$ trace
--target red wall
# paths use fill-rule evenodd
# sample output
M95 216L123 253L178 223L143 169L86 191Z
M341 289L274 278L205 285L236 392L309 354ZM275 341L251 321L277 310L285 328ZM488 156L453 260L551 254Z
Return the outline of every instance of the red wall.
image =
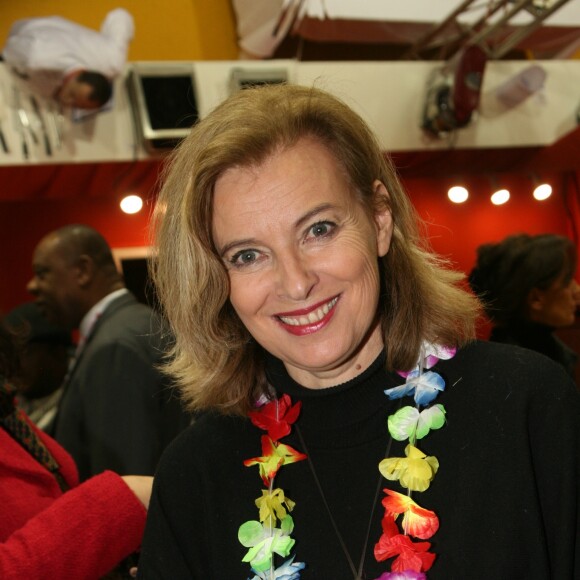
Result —
M552 233L564 235L574 239L574 223L578 223L578 212L573 200L567 200L572 184L561 175L551 176L554 192L548 200L539 203L532 197L533 183L527 176L515 175L505 175L497 182L511 191L510 201L502 206L495 206L488 200L493 190L492 185L487 178L470 178L464 181L470 192L470 198L464 204L453 204L447 198L447 189L454 184L452 180L440 179L405 179L406 188L421 218L427 222L427 234L434 249L447 257L462 271L469 272L475 261L477 247L483 243L498 241L510 234L523 232L531 234Z
M458 206L448 201L446 191L451 183L444 179L405 179L405 185L421 217L428 222L427 234L435 250L451 259L459 269L468 272L473 265L476 248L482 243L501 239L511 233L521 232L536 233L549 232L563 234L573 238L573 230L578 221L578 198L574 183L569 178L565 185L562 177L555 176L553 197L543 202L537 202L531 196L532 182L525 176L503 176L512 193L512 198L505 206L495 207L489 201L491 184L487 180L474 178L468 184L472 192L469 201ZM20 201L1 201L0 206L0 311L5 311L30 298L24 288L30 276L31 255L36 244L44 234L65 224L82 222L95 227L106 237L112 247L130 247L147 245L147 228L151 202L137 215L127 215L122 213L118 206L120 187L110 188L96 193L98 187L90 196L80 195L64 198L43 198ZM142 192L151 199L152 181L147 181Z
M0 311L6 312L20 303L31 299L24 288L31 275L31 257L37 243L47 232L70 223L85 223L100 231L106 238L112 247L130 247L147 245L147 225L150 206L146 206L140 213L132 215L125 214L120 210L117 198L104 197L87 199L41 200L17 202L1 202L0 210Z

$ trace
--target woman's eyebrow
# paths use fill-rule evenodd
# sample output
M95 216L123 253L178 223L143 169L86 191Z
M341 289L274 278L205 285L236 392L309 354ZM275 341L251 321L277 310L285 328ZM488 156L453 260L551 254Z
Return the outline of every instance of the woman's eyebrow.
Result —
M330 203L322 203L306 213L298 219L295 223L295 227L298 228L321 212L331 209L335 206Z

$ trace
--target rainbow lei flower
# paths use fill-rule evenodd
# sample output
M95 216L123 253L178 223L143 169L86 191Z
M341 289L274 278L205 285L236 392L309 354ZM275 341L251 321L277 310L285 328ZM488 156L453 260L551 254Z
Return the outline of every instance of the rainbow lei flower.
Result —
M280 399L271 401L249 413L249 417L254 425L269 433L261 437L262 449L262 456L243 461L245 466L258 465L261 479L267 489L263 489L261 496L254 501L259 511L259 521L250 520L241 525L238 532L238 538L241 544L249 549L242 561L250 563L254 576L252 580L299 580L301 571L306 565L301 562L294 562L293 556L276 569L274 565L274 554L284 557L288 557L295 541L291 537L294 525L290 513L296 504L279 488L274 488L275 475L282 466L304 460L308 456L278 441L291 432L291 426L296 420L300 412L301 402L292 405L290 397L285 394Z
M410 441L405 449L405 457L385 458L379 463L379 471L388 480L397 481L409 491L406 495L384 488L386 497L381 501L385 511L382 521L383 532L374 548L375 559L380 562L393 558L390 572L383 573L377 580L426 580L425 572L430 569L436 557L430 550L431 543L423 541L414 542L410 537L425 540L433 536L439 528L439 520L435 513L420 506L411 497L413 491L424 491L429 487L440 465L436 457L426 455L416 446L417 440L422 439L432 430L441 428L445 423L445 407L440 404L428 406L445 388L445 382L439 374L428 370L440 359L448 359L454 356L455 350L424 342L419 361L412 371L398 373L407 380L403 385L386 390L385 394L392 400L408 395L414 396L415 407L405 406L388 418L388 432L397 441ZM238 539L243 546L249 548L242 561L250 563L254 576L247 580L299 580L306 563L294 561L293 555L276 568L274 562L275 554L287 558L296 542L290 536L295 525L290 514L296 504L279 488L274 488L275 477L282 466L306 459L306 455L278 441L291 432L291 426L299 417L301 401L293 405L289 396L285 393L281 398L262 403L256 410L249 413L251 423L269 433L261 437L262 455L244 461L245 466L258 465L261 478L266 488L255 502L259 512L259 520L250 520L241 525L238 532Z
M405 406L388 418L388 429L393 439L400 441L409 440L405 450L405 457L385 458L379 464L379 471L388 480L399 481L400 485L408 490L408 494L404 495L389 489L384 489L386 496L382 502L386 512L382 521L383 533L374 549L375 556L378 561L394 558L391 564L391 572L383 574L375 580L423 579L437 556L429 550L432 545L428 542L412 542L411 537L425 540L433 536L439 528L439 521L435 513L418 505L411 497L413 491L419 492L424 491L429 487L439 468L437 457L428 456L416 446L417 440L422 439L432 430L441 428L445 423L445 407L438 403L421 410L432 402L445 388L445 382L439 374L428 370L440 359L449 359L455 355L455 349L424 343L421 350L421 356L414 369L400 374L406 378L405 384L384 391L391 400L409 396L414 396L415 407ZM399 530L396 520L403 515Z

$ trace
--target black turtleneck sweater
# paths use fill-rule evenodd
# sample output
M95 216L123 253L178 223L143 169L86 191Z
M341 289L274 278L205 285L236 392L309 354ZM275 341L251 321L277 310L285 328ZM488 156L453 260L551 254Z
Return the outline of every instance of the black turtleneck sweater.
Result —
M428 579L462 580L571 579L580 575L580 551L578 540L580 397L562 368L530 351L506 345L477 342L459 351L453 359L439 362L435 369L446 379L447 389L435 400L447 409L447 425L418 442L419 449L438 458L440 467L428 491L412 495L421 506L435 511L441 520L438 532L429 540L437 556ZM254 502L263 489L257 466L243 467L243 460L261 455L260 431L246 419L207 414L177 438L164 453L156 477L139 567L139 578L177 580L230 580L252 578L249 565L241 562L246 550L237 540L238 528L244 521L258 519ZM303 402L298 424L307 448L302 445L295 429L282 441L309 455L329 506L355 566L359 564L373 505L374 509L365 555L363 579L372 580L390 569L389 563L376 563L372 551L381 534L383 487L403 491L396 482L381 481L379 501L374 500L379 476L377 466L389 447L389 456L404 456L404 442L390 441L386 419L401 403L389 401L382 391L403 382L399 376L385 371L383 354L365 372L345 384L321 390L308 390L295 383L278 360L268 362L268 377L276 390ZM293 514L296 561L307 562L300 580L351 580L353 576L318 490L308 460L282 467L275 481L296 504ZM407 396L402 405L414 404Z
M541 324L525 321L522 322L513 324L508 327L496 327L492 329L490 340L503 343L516 345L533 350L542 354L561 364L572 378L575 378L575 371L578 359L578 355L553 334L555 329Z

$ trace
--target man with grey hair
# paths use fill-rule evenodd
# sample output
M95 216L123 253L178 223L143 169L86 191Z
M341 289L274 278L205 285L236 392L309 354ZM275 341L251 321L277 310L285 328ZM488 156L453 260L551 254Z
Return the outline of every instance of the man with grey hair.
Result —
M59 323L69 330L79 329L79 341L73 363L65 380L64 392L56 419L54 436L75 458L82 480L107 469L123 474L152 475L162 450L189 421L159 368L166 350L168 337L161 320L152 309L141 303L125 288L123 280L115 265L109 245L100 233L85 225L69 225L47 234L38 244L33 254L33 276L26 289L36 297L36 303L48 319Z

